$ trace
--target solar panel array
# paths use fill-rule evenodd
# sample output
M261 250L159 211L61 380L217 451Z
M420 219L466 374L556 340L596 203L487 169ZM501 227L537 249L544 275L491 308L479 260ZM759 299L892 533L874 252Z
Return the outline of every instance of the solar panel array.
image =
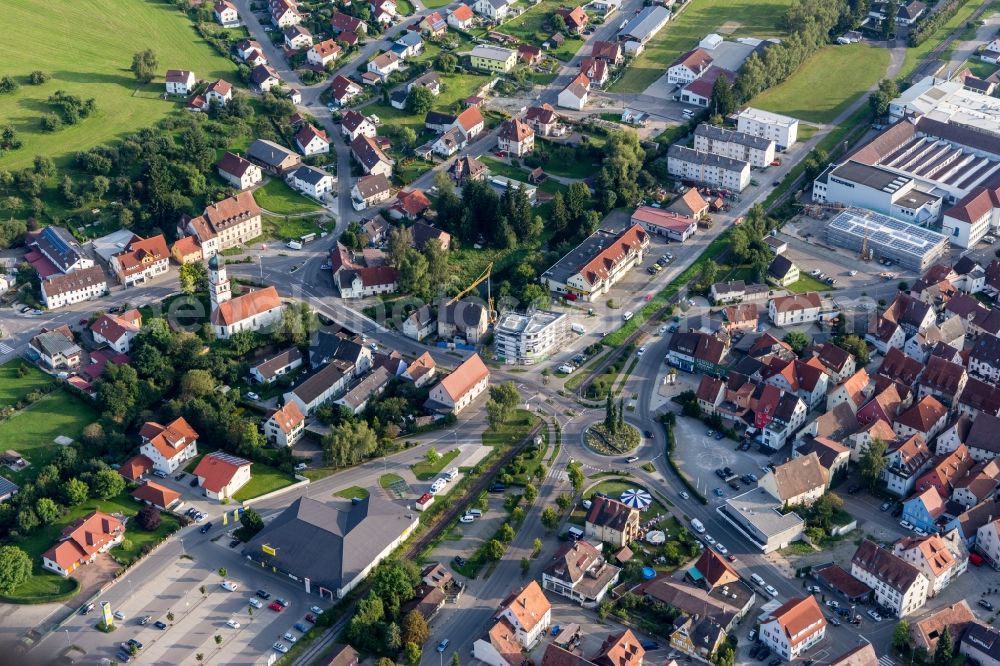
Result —
M942 234L880 214L862 209L851 208L835 216L827 226L827 239L831 244L853 250L860 250L867 236L868 247L879 257L890 258L900 263L903 267L922 271L947 251L948 241Z

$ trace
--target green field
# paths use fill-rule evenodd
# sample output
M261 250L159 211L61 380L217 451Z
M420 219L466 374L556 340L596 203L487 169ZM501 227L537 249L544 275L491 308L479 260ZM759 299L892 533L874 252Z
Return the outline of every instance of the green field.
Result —
M9 474L15 482L21 483L34 477L40 469L50 462L60 448L53 440L58 436L63 435L75 440L79 439L84 427L97 419L98 415L90 405L64 390L58 390L47 395L0 424L0 450L15 449L31 464L24 471Z
M835 288L813 277L807 273L802 273L797 281L785 288L789 291L795 293L820 292L829 292Z
M971 58L961 65L957 71L961 71L967 67L975 77L985 79L997 71L998 67L991 63L974 58Z
M981 3L972 1L968 1L943 25L928 39L919 46L912 48L907 48L903 66L897 77L901 79L910 75L925 57L947 37L953 30L962 25ZM947 61L947 54L943 57Z
M488 81L489 77L485 75L469 73L464 74L460 73L450 74L439 73L442 84L442 92L434 98L433 110L444 112L453 112L455 104L474 94L478 88ZM384 124L408 126L413 129L420 135L424 128L425 114L418 115L410 114L403 110L396 109L386 104L377 104L366 107L366 112L376 114Z
M13 405L24 398L30 392L47 387L52 384L52 378L44 373L36 367L20 359L14 359L0 366L0 406L8 406ZM19 368L25 368L27 375L19 376Z
M275 468L266 466L255 462L251 468L252 478L247 484L234 494L233 499L237 501L243 501L258 497L293 484L297 481L294 476L283 472Z
M527 410L517 409L505 423L496 429L487 429L482 433L482 443L487 446L506 446L516 444L526 436L538 422L538 417Z
M490 171L493 175L506 177L515 180L528 184L529 172L521 168L506 163L496 158L483 156L480 160L489 167ZM547 179L537 186L538 190L552 194L559 192L565 192L567 188L566 186L553 179ZM597 169L591 169L592 172Z
M334 496L350 500L356 498L365 499L369 497L369 491L357 486L352 486L335 492L333 494Z
M4 24L11 28L0 43L0 73L15 76L22 85L14 94L0 95L0 122L13 124L24 142L23 148L0 156L0 168L9 169L29 165L34 155L68 156L78 151L119 138L124 134L151 125L179 106L178 102L162 100L163 76L168 68L193 70L199 79L225 78L235 83L236 65L219 55L197 35L189 19L171 3L148 0L86 0L60 4L57 8L42 0L8 0L3 3ZM40 117L51 110L45 99L58 90L97 100L97 113L74 126L51 133L40 132ZM159 58L158 78L140 89L129 69L134 52L152 48ZM27 85L27 76L35 69L51 74L51 80L40 86Z
M323 209L319 204L295 191L280 179L271 179L268 183L253 192L254 198L259 206L265 210L281 215L292 215L319 211Z
M749 36L760 38L786 36L785 31L779 27L786 11L792 0L698 0L688 4L681 14L667 24L646 46L643 52L631 63L621 79L611 87L614 92L641 92L662 75L673 61L681 54L695 47L706 34L716 32L727 38Z
M405 480L399 475L392 473L387 473L379 477L379 485L383 488L388 488L394 484L405 483Z
M411 466L412 471L418 480L430 480L448 466L460 453L460 449L454 449L440 455L437 462L431 463L424 460Z
M860 44L826 46L810 58L785 82L758 95L752 102L752 106L792 116L801 120L819 123L830 123L860 95L864 94L885 75L891 55L887 49ZM818 90L824 90L822 95L813 94Z
M528 45L540 46L553 32L549 26L549 20L554 11L565 4L559 0L542 0L538 4L531 7L519 16L501 25L499 31L519 38ZM571 59L583 44L581 40L566 34L567 38L563 45L555 49L546 50L546 54L564 61Z

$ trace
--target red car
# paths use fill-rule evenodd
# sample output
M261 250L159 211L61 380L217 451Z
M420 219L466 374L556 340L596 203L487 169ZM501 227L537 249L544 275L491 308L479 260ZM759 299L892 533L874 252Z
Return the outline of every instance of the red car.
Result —
M737 560L736 556L731 554L728 556L728 560L731 562L736 562Z
M271 602L273 603L269 604L268 608L276 612L280 612L284 610L283 606L277 602Z
M308 623L315 624L316 620L313 614L309 613L310 614L306 614L305 619Z

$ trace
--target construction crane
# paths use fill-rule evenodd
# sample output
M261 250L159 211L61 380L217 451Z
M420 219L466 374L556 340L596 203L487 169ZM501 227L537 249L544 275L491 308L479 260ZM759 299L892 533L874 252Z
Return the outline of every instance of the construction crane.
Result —
M869 246L869 231L866 229L865 235L863 239L862 244L859 255L859 258L864 261L871 261L873 257L873 253Z
M496 313L491 293L491 272L494 264L490 262L482 273L468 286L463 290L454 296L447 304L450 306L475 289L485 281L487 285L487 291L488 313L489 323L492 324L496 322Z

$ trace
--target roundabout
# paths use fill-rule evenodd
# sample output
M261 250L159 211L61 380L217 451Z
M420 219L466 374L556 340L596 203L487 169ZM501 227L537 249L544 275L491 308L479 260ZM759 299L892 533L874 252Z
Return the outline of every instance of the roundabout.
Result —
M634 451L640 446L642 439L640 431L634 426L627 423L619 424L611 431L604 422L594 422L583 431L583 443L588 449L602 456L616 456L630 453Z

